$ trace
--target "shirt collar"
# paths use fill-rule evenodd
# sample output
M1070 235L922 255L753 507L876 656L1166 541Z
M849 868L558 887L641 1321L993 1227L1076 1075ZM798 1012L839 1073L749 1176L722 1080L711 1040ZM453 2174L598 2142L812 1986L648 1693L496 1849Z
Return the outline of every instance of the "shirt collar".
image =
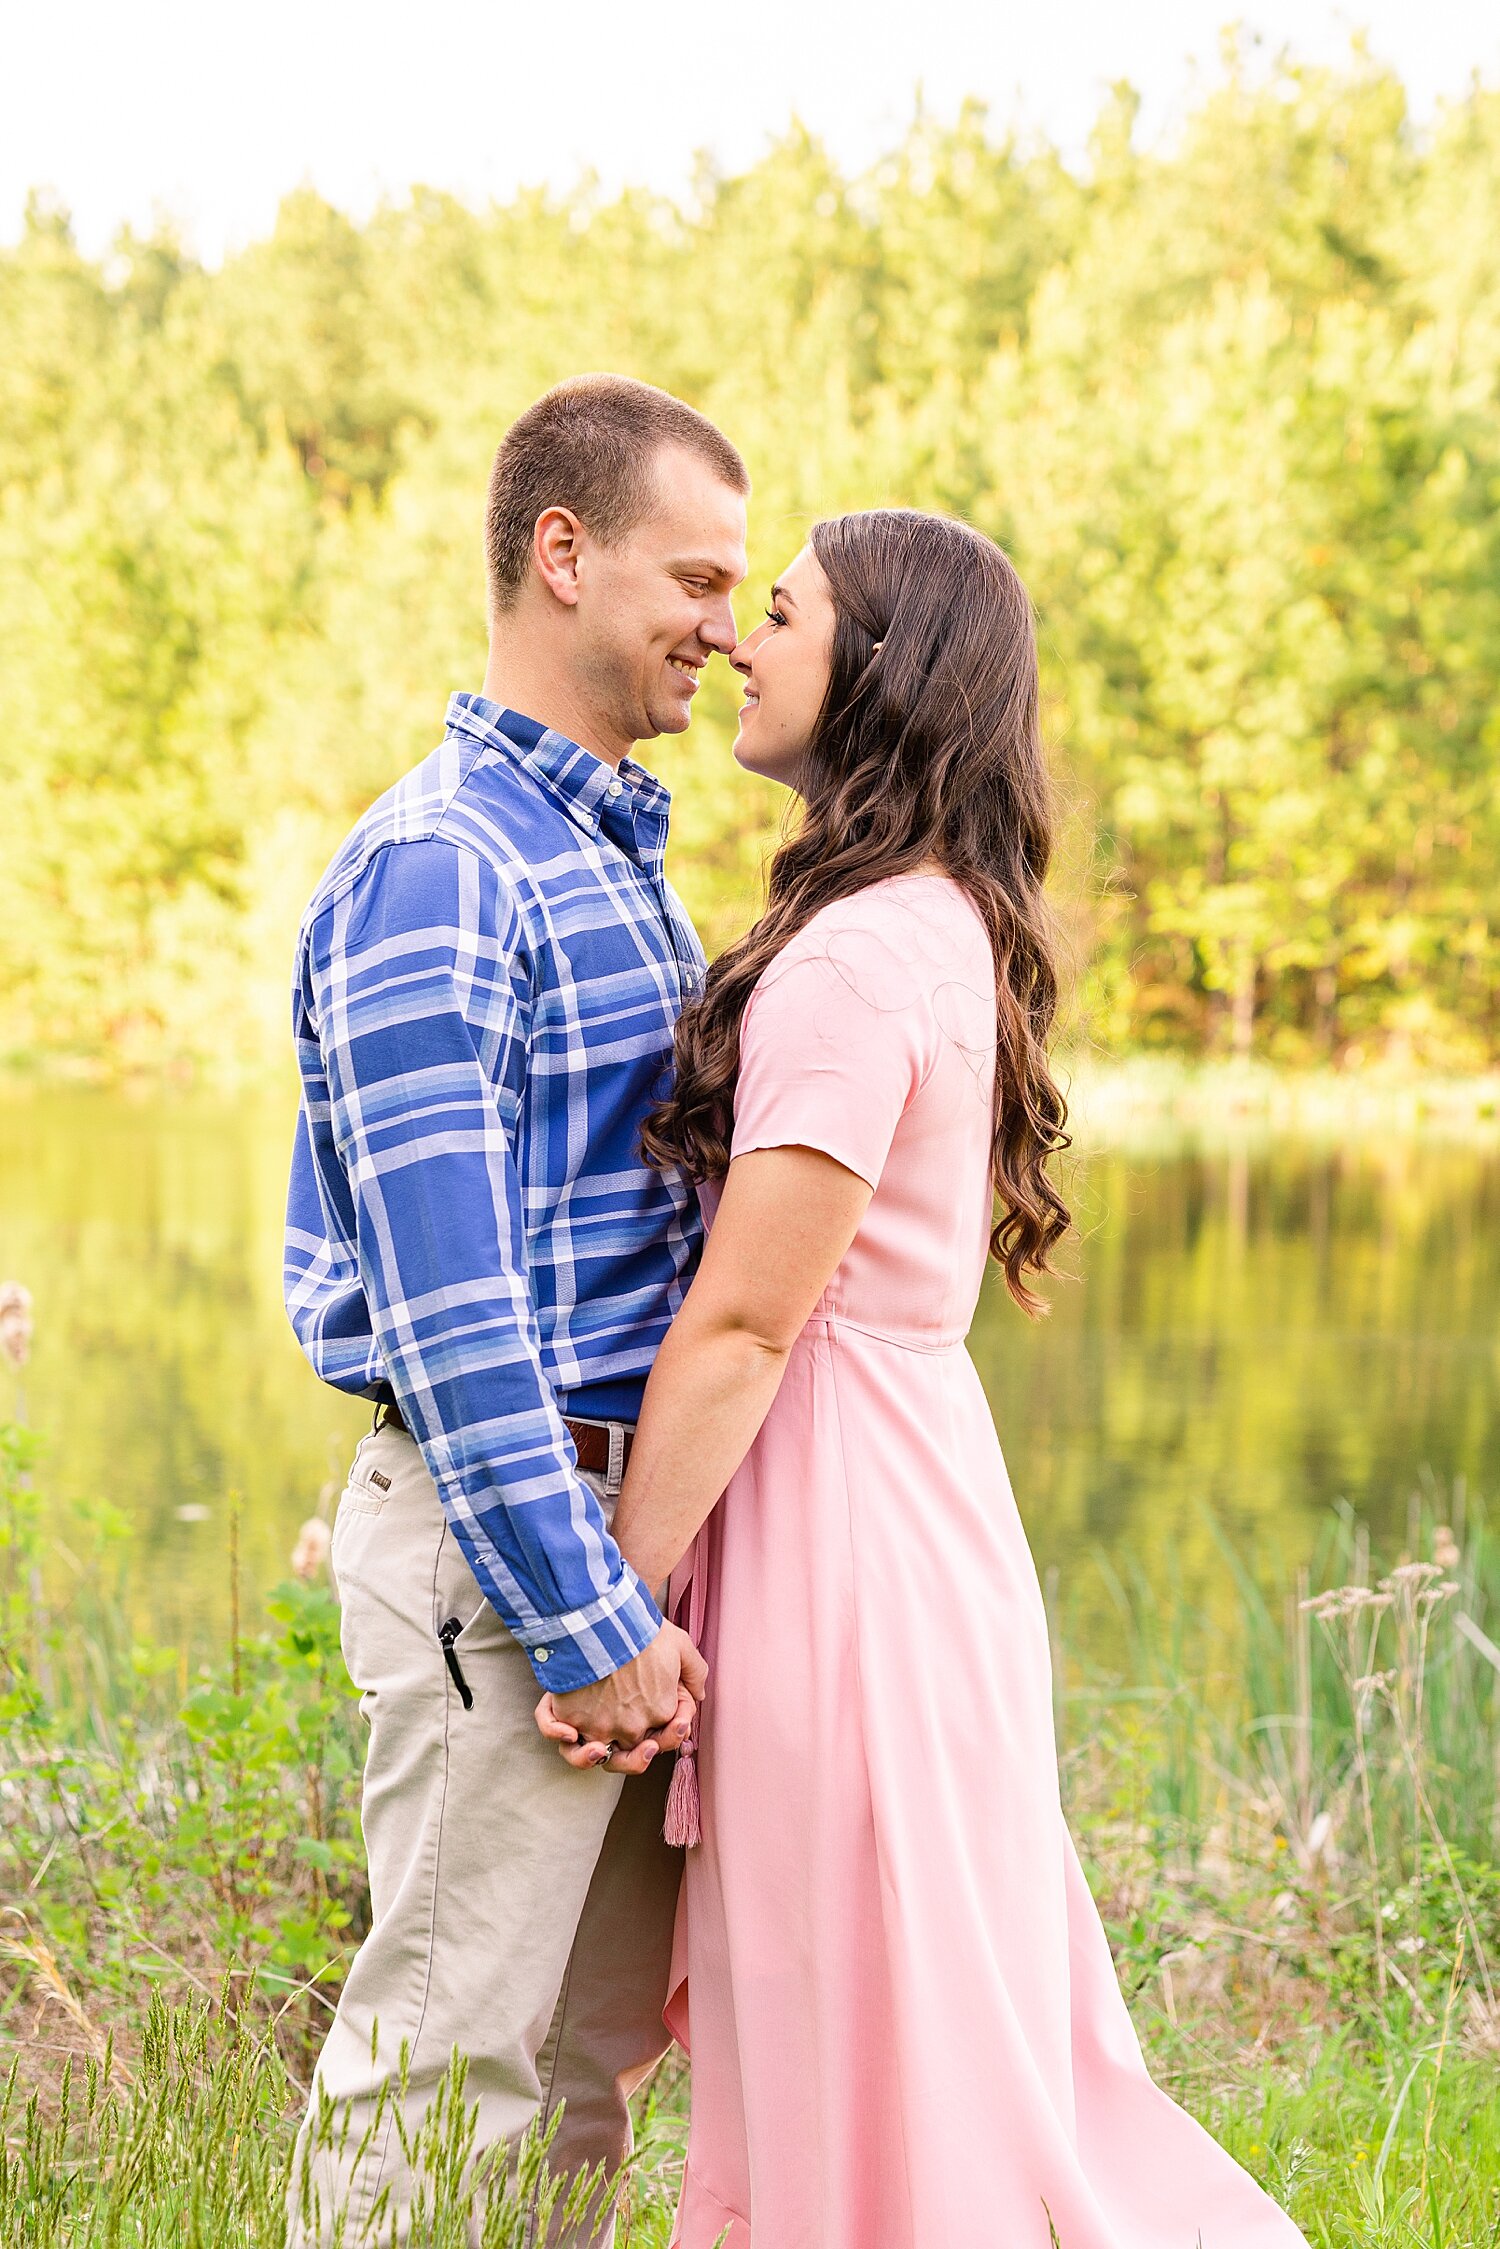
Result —
M604 836L635 858L658 868L664 853L671 795L657 777L632 758L623 758L617 771L572 739L530 718L470 692L451 695L447 713L447 731L473 741L523 767L585 833Z

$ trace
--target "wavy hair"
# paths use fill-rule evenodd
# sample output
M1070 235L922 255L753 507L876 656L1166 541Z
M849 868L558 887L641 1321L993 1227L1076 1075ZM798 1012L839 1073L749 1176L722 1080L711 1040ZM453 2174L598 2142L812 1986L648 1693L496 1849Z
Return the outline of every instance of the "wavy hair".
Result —
M641 1142L648 1161L698 1180L720 1177L728 1168L743 1011L768 964L821 907L936 860L973 902L991 939L996 974L997 1036L992 1173L999 1210L989 1243L1012 1295L1031 1314L1047 1309L1027 1280L1045 1272L1070 1215L1045 1167L1068 1143L1065 1100L1048 1070L1047 1043L1058 1005L1057 938L1043 890L1056 819L1040 729L1035 629L1029 598L1012 564L992 541L961 523L908 510L877 510L819 522L810 537L836 613L828 686L798 778L804 817L770 864L767 908L749 932L720 955L676 1027L674 1085L647 1117Z

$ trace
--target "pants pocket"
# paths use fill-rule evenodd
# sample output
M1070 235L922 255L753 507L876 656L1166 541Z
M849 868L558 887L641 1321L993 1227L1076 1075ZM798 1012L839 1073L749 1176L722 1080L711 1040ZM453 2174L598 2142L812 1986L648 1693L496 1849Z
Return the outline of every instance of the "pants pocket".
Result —
M360 1441L339 1504L339 1513L377 1515L384 1509L392 1488L392 1476L368 1457L366 1449L370 1442L368 1437Z

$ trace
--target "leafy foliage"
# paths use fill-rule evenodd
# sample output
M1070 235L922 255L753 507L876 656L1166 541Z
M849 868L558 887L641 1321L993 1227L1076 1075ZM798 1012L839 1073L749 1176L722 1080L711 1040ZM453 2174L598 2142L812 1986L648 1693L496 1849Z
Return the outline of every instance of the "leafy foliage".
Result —
M740 442L754 473L754 585L769 578L815 514L890 500L961 512L1010 544L1043 620L1052 731L1072 821L1062 887L1084 962L1080 1029L1101 1045L1466 1068L1496 1053L1496 671L1500 661L1500 270L1491 222L1500 167L1500 94L1477 90L1419 139L1398 82L1357 55L1343 71L1230 68L1167 154L1137 148L1131 96L1110 98L1083 171L994 135L977 106L946 127L920 116L888 160L849 180L800 132L739 177L704 176L686 209L640 194L524 197L481 213L428 190L358 226L305 190L287 200L272 236L207 274L166 234L84 260L61 214L35 201L21 243L0 255L0 758L10 842L0 873L0 951L12 1059L77 1056L124 1065L249 1060L280 1049L288 943L303 896L349 819L434 741L447 689L476 682L483 657L478 507L492 447L512 415L561 375L604 365L656 380L705 408ZM691 739L653 752L678 793L677 874L712 943L745 924L780 806L727 760L731 683L717 666Z
M0 1430L0 1498L7 1577L0 1612L0 1710L12 1931L8 1952L59 1996L82 1974L96 1999L129 2007L144 1978L208 1993L225 1983L238 2005L253 2000L285 2017L288 2040L318 2024L321 1985L341 1975L341 1947L368 1919L363 1859L357 1823L357 1778L363 1753L339 1646L338 1607L328 1587L289 1581L266 1600L267 1628L242 1642L234 1633L226 1661L203 1669L184 1689L177 1650L123 1638L107 1599L57 1611L48 1608L41 1566L47 1543L29 1469L34 1450L24 1431ZM107 1584L100 1553L126 1535L122 1520L98 1508L69 1525L74 1567Z

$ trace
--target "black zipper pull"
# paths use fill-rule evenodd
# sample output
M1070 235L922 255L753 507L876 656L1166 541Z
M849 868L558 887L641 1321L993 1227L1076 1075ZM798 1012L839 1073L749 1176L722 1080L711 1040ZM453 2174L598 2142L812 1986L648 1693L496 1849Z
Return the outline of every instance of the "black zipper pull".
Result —
M458 1691L464 1708L469 1711L473 1707L474 1697L460 1666L454 1643L464 1628L461 1619L452 1616L439 1627L438 1636L447 1669Z

